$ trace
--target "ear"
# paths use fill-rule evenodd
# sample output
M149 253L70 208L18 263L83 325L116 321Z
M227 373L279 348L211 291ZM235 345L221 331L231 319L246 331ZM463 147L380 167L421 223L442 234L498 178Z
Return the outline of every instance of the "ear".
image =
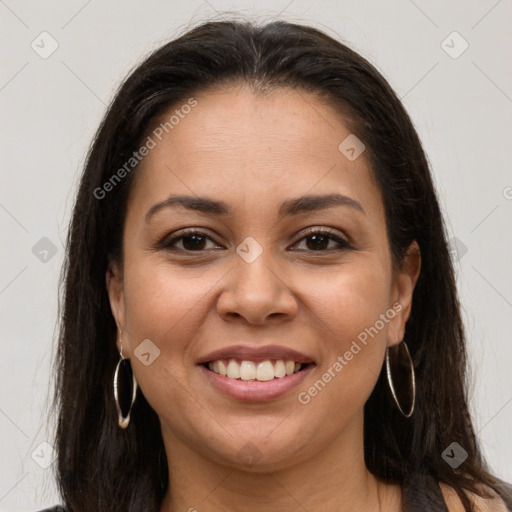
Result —
M391 296L392 300L391 305L396 314L389 322L388 333L388 345L397 345L403 340L405 333L405 325L411 313L413 292L420 273L421 265L421 253L418 243L414 240L410 245L408 249L402 265L400 269L394 269Z
M117 342L118 350L120 351L119 333L125 330L125 307L122 271L117 263L109 260L108 268L106 274L106 286L108 294L112 313L116 322L118 330L117 337Z

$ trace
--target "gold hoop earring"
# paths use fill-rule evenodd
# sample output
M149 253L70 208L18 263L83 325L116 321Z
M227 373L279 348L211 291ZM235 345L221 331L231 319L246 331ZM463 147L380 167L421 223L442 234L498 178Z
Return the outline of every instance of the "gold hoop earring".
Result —
M415 403L416 387L414 365L407 346L405 342L401 342L399 345L392 347L387 346L386 353L386 367L387 379L390 390L394 400L398 408L403 415L408 418L413 414ZM407 380L409 385L401 385ZM395 388L395 383L400 385ZM403 406L404 402L408 407Z
M123 430L129 426L131 409L136 397L137 389L137 382L131 366L130 360L124 357L122 351L122 342L120 338L121 347L120 358L115 369L113 381L114 397L118 414L118 424Z

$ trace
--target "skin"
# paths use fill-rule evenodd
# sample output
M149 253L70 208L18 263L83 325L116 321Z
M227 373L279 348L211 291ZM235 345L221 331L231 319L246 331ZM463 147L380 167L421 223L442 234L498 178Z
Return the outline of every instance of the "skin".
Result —
M365 467L363 453L363 406L373 390L384 360L386 346L401 343L411 308L412 293L420 271L421 260L417 244L413 242L402 268L393 268L386 232L384 206L364 153L351 162L337 148L351 132L339 114L309 93L282 89L265 96L255 95L243 85L195 96L199 104L172 129L145 158L136 172L124 229L124 266L110 264L106 279L112 311L121 333L116 343L130 359L139 386L160 419L170 472L169 489L160 512L249 510L253 512L305 510L352 511L383 510L399 510L401 496L398 487L378 481ZM317 365L298 388L270 402L241 403L210 386L195 363L208 352L243 342L261 345L273 343L299 350L313 358ZM365 330L399 302L401 309L306 406L296 398L316 382ZM308 194L321 195L335 192L353 198L363 206L364 213L346 205L279 218L278 204ZM173 193L207 197L226 202L232 210L228 216L205 214L178 207L163 209L145 222L147 210ZM205 233L202 249L185 251L182 239L174 242L175 248L154 249L162 238L185 228L196 228ZM346 249L330 238L319 250L303 232L309 227L329 230L352 245ZM263 253L249 264L236 253L236 247L249 235L259 243ZM159 348L161 354L147 367L133 354L135 348L147 338ZM257 448L259 458L253 466L244 462L238 452L250 442Z

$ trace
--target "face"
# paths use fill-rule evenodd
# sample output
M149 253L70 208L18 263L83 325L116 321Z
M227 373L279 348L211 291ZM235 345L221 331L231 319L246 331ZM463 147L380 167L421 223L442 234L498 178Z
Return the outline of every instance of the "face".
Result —
M258 463L253 470L277 469L303 461L351 435L360 441L364 406L381 372L386 346L401 342L419 269L419 257L414 244L402 269L393 269L386 231L385 215L380 191L374 182L364 152L357 158L338 147L351 134L340 115L310 94L284 89L260 97L241 86L195 96L197 103L149 152L135 172L124 229L124 267L111 265L106 276L112 310L122 335L123 355L130 358L140 388L160 419L166 449L182 445L212 460L230 465L245 464L251 458ZM299 372L281 376L286 361L301 362ZM221 362L209 371L208 361L223 360L226 365L233 359L226 377ZM170 196L189 196L188 203L177 201ZM243 377L237 378L238 361ZM178 106L164 116L167 120ZM253 367L259 377L254 381Z

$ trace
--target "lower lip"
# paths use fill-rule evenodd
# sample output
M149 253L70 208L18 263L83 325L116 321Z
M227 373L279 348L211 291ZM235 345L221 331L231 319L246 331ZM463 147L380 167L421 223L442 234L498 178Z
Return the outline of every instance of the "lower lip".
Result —
M296 373L284 377L262 382L255 380L246 381L237 379L233 379L216 373L208 369L202 365L198 367L208 379L210 383L219 390L229 396L237 400L249 402L271 400L279 397L297 387L305 378L314 367L313 364Z

